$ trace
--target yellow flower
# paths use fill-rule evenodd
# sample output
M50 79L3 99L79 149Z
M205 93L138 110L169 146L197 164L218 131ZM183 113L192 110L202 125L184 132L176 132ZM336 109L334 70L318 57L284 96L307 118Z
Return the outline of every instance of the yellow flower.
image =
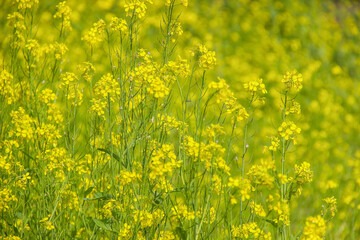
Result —
M158 209L152 212L152 213L146 210L134 210L133 215L135 223L136 222L140 222L142 228L150 227L157 223L163 218L164 214L164 213L162 210Z
M111 20L110 25L110 29L113 31L117 31L125 35L128 33L128 29L126 21L124 19L120 19L116 17L113 17Z
M145 3L139 0L131 0L127 3L126 3L124 7L125 7L126 16L131 17L133 16L138 18L140 19L144 17L146 12L147 7Z
M155 239L164 240L173 240L175 239L175 235L170 231L160 231L159 235L157 232L155 235Z
M246 120L249 116L249 115L244 107L239 104L237 104L235 108L235 112L236 114L235 116L237 121L240 122Z
M260 78L256 80L252 80L244 84L244 88L253 95L254 95L259 92L263 93L261 94L266 94L267 92L267 90L265 88L265 84L264 84L262 79Z
M183 220L181 219L187 220L191 220L195 219L195 212L191 210L186 206L182 204L178 204L171 208L173 216L175 216L177 218Z
M67 31L71 30L70 16L71 12L71 8L68 6L66 1L62 1L64 2L60 2L56 7L56 12L54 15L54 19L60 19L62 20L62 24L61 28L63 31Z
M56 99L56 94L50 89L44 89L43 91L42 89L41 95L39 97L39 101L44 103L47 104Z
M284 184L288 182L289 181L286 175L280 173L277 175L280 182L280 183Z
M96 46L103 41L103 34L105 29L106 23L102 19L95 23L94 23L92 28L84 34L84 35L81 39L81 40L86 42L92 48Z
M60 75L61 81L60 88L64 88L74 82L77 78L75 74L70 72L66 72L66 73L61 74L61 77Z
M324 239L326 231L326 224L324 219L319 215L315 217L308 217L306 220L305 226L303 231L302 240L309 240L320 239L318 240Z
M118 240L128 240L132 238L131 226L129 224L125 223L121 229L119 233L119 235Z
M232 226L231 231L233 238L250 239L248 238L252 237L256 239L261 239L266 240L271 239L271 233L266 233L258 227L256 223L254 222L248 222L250 223L246 223L239 226L238 227Z
M286 112L286 115L293 114L300 114L301 112L301 107L299 103L293 100L294 101L291 101L287 107L285 114Z
M9 114L12 118L12 122L14 126L14 129L10 130L9 135L10 137L13 136L19 137L21 139L25 139L29 140L33 139L34 133L33 124L34 120L28 115L26 114L24 109L21 107L19 107L18 111L13 111Z
M199 62L199 66L204 69L207 70L211 69L216 65L216 61L215 52L213 51L209 51L204 45L200 45L199 48L200 55Z
M20 85L19 83L15 83L14 85L14 80L13 75L6 70L2 70L0 73L0 96L2 96L5 98L5 102L8 104L11 104L18 100L21 96L20 95Z
M250 211L261 217L265 217L266 215L266 213L264 209L261 204L256 204L254 201L250 203Z
M287 91L293 90L296 92L300 91L302 88L302 83L303 81L302 74L297 72L298 71L294 70L290 72L286 72L286 73L283 78L282 81L285 85L286 92Z
M35 5L39 4L39 0L16 0L16 1L18 4L18 9L21 10L32 9Z
M119 82L115 80L112 74L108 73L107 73L95 84L94 89L94 96L99 99L103 99L107 100L109 96L111 102L115 102L116 97L120 95L120 87Z
M281 124L281 125L278 129L279 135L285 139L286 140L293 140L294 144L296 144L295 136L299 134L301 131L301 129L294 124L294 123L290 121L286 121Z
M283 202L280 200L273 204L269 204L268 206L269 210L274 212L275 214L275 218L272 220L277 223L281 223L287 226L291 225L290 224L290 220L289 218L290 214L290 210L289 205L287 202Z
M188 5L188 0L181 0L181 4L185 7L189 6Z
M312 180L313 175L313 171L310 170L310 163L306 162L303 162L299 167L296 163L295 166L295 172L296 176L295 178L296 182L300 183L301 184L308 182L311 182Z
M241 177L235 178L229 177L228 187L237 189L239 191L242 202L243 201L250 199L250 195L252 190L252 187L249 180L247 179L241 179Z
M11 189L5 188L1 188L0 191L0 212L3 213L9 211L11 208L11 203L14 202L18 201L18 200L14 194L13 196L13 193Z
M52 224L50 220L49 220L51 216L51 214L48 215L48 216L44 218L39 221L41 225L47 229L48 230L52 230L56 228L52 225Z
M170 91L168 87L166 86L164 81L163 81L158 77L150 76L148 79L149 86L147 89L148 93L154 97L155 98L164 98L168 95Z
M323 199L323 201L327 204L326 209L322 211L322 215L325 215L327 210L328 211L329 211L332 217L334 217L336 212L337 212L337 201L334 196L327 198Z

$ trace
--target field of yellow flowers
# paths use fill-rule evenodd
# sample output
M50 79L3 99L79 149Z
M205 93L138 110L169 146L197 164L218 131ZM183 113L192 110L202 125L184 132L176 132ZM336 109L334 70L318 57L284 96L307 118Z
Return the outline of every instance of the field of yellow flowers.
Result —
M0 239L67 239L172 240L229 239L280 240L360 239L360 6L358 1L246 0L42 0L0 0Z

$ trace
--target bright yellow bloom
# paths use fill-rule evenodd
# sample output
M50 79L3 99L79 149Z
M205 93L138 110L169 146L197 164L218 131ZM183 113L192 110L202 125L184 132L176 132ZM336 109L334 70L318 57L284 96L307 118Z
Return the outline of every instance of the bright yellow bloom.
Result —
M112 31L116 31L121 33L122 34L126 35L128 32L127 22L124 19L120 19L116 17L113 17L111 20L110 24L110 28Z
M286 111L286 115L293 114L300 114L301 112L301 107L299 103L293 100L294 101L291 101L287 107Z
M294 124L294 123L290 121L286 121L281 124L281 125L278 129L279 135L285 139L286 140L293 140L294 144L296 144L295 136L299 134L301 131L301 129Z
M66 1L62 1L64 2L60 2L56 7L57 12L54 14L54 18L57 19L61 19L62 21L61 31L67 31L71 30L70 16L71 12L71 8L68 6Z
M281 184L284 184L288 182L289 181L286 175L280 173L277 175L279 180Z
M234 240L235 239L239 238L244 239L248 239L252 237L256 239L263 240L270 240L271 238L271 233L266 233L258 227L256 223L254 222L250 222L239 226L238 227L232 226L231 231Z
M252 187L249 180L247 179L241 179L241 177L235 178L229 177L228 187L232 188L236 188L239 192L241 197L241 200L244 201L250 199L250 195L252 190Z
M0 73L0 96L2 96L5 98L5 102L8 104L11 104L16 101L19 100L20 96L20 84L18 83L14 83L14 80L13 75L6 70L2 70Z
M95 84L94 89L94 96L99 99L104 99L108 100L108 96L109 97L111 102L115 102L116 97L120 95L120 87L119 82L115 80L112 74L108 73L107 73Z
M200 55L199 62L199 66L204 69L207 70L212 69L216 64L215 52L213 51L209 51L204 45L200 45L199 48Z
M266 94L267 92L267 90L265 88L265 84L264 84L262 79L260 78L256 80L252 80L244 84L244 88L253 95L254 95L259 92L263 93L261 94Z
M172 207L172 212L173 216L174 216L179 219L190 220L191 220L195 219L195 215L194 211L191 210L190 211L188 207L182 204L178 204L174 206L176 207Z
M47 104L56 99L56 94L50 89L44 89L43 91L42 89L41 95L39 97L39 101L44 103Z
M254 201L250 203L250 211L254 213L256 215L261 217L265 217L266 215L266 213L264 209L261 204L256 204Z
M302 88L302 83L303 81L302 74L297 72L298 71L294 70L290 72L286 72L286 73L283 78L282 81L285 85L286 91L294 90L296 92L300 91Z
M305 226L303 231L302 240L323 240L326 232L326 224L324 219L319 215L315 217L308 217L306 220Z
M81 40L86 42L92 48L96 46L104 40L103 35L105 28L106 24L104 20L100 19L97 23L94 23L92 28L84 34L84 35L81 39Z
M296 176L295 178L296 182L297 182L301 184L307 183L312 181L313 173L310 168L310 163L307 162L303 162L299 167L296 163L295 166L295 172Z
M130 17L134 16L140 19L144 17L146 13L147 6L146 5L143 1L137 0L130 0L129 2L125 4L125 8L126 16Z
M333 195L332 197L326 198L322 200L327 204L327 205L326 209L322 211L322 215L324 215L328 209L328 211L329 211L332 217L334 217L336 212L337 212L337 201Z
M9 211L11 208L11 203L14 202L18 201L18 200L14 194L13 196L13 193L11 189L5 188L1 188L0 191L0 212L3 213Z
M34 130L33 127L34 120L28 115L26 114L24 109L21 106L17 111L13 111L9 114L12 118L12 124L14 125L14 129L10 130L9 135L10 137L15 136L20 138L21 139L25 139L29 140L33 139Z
M45 227L48 230L52 230L56 228L52 225L52 224L50 220L49 220L51 216L51 214L48 215L48 216L44 218L39 221L41 225Z
M18 9L21 10L32 9L34 6L39 4L39 0L16 0L16 1L18 4Z

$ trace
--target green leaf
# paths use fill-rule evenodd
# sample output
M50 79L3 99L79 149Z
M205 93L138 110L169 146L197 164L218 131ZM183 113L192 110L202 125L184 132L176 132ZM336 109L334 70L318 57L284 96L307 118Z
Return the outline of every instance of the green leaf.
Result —
M114 195L112 194L105 193L101 192L97 192L94 194L95 198L95 199L102 200L113 199L114 197Z
M124 163L122 162L121 161L120 157L114 153L110 153L112 152L107 149L99 148L97 150L104 152L111 156L116 160L120 162L124 167L126 167Z
M186 240L187 238L187 234L185 230L181 227L177 227L175 230L175 232L179 237L181 240Z
M102 229L109 231L111 231L111 226L110 226L107 224L106 224L100 220L96 219L92 219L97 226Z
M95 187L90 187L84 192L84 196L82 197L86 198L88 194L90 194L94 188Z
M265 221L271 223L276 229L278 226L278 224L273 221L274 220L269 219L265 219Z

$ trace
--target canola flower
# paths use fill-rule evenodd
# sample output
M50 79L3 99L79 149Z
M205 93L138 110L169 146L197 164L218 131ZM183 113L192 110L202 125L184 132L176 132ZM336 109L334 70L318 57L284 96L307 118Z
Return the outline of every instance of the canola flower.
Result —
M216 61L215 52L213 51L209 51L204 45L200 45L199 48L200 57L199 58L199 66L204 69L206 70L211 69L216 65Z
M302 238L300 239L323 239L324 235L325 235L326 227L325 221L321 216L317 216L315 217L308 217L305 224L306 224L304 229Z
M286 73L283 78L282 81L285 85L286 87L286 91L293 90L296 92L300 91L302 89L302 85L303 79L302 74L297 72L298 71L294 70L290 72L288 72Z
M70 19L71 13L71 8L68 6L66 1L62 1L64 2L60 2L57 6L56 5L57 11L54 15L54 19L59 19L62 21L61 26L61 31L70 31L71 29L71 23Z

